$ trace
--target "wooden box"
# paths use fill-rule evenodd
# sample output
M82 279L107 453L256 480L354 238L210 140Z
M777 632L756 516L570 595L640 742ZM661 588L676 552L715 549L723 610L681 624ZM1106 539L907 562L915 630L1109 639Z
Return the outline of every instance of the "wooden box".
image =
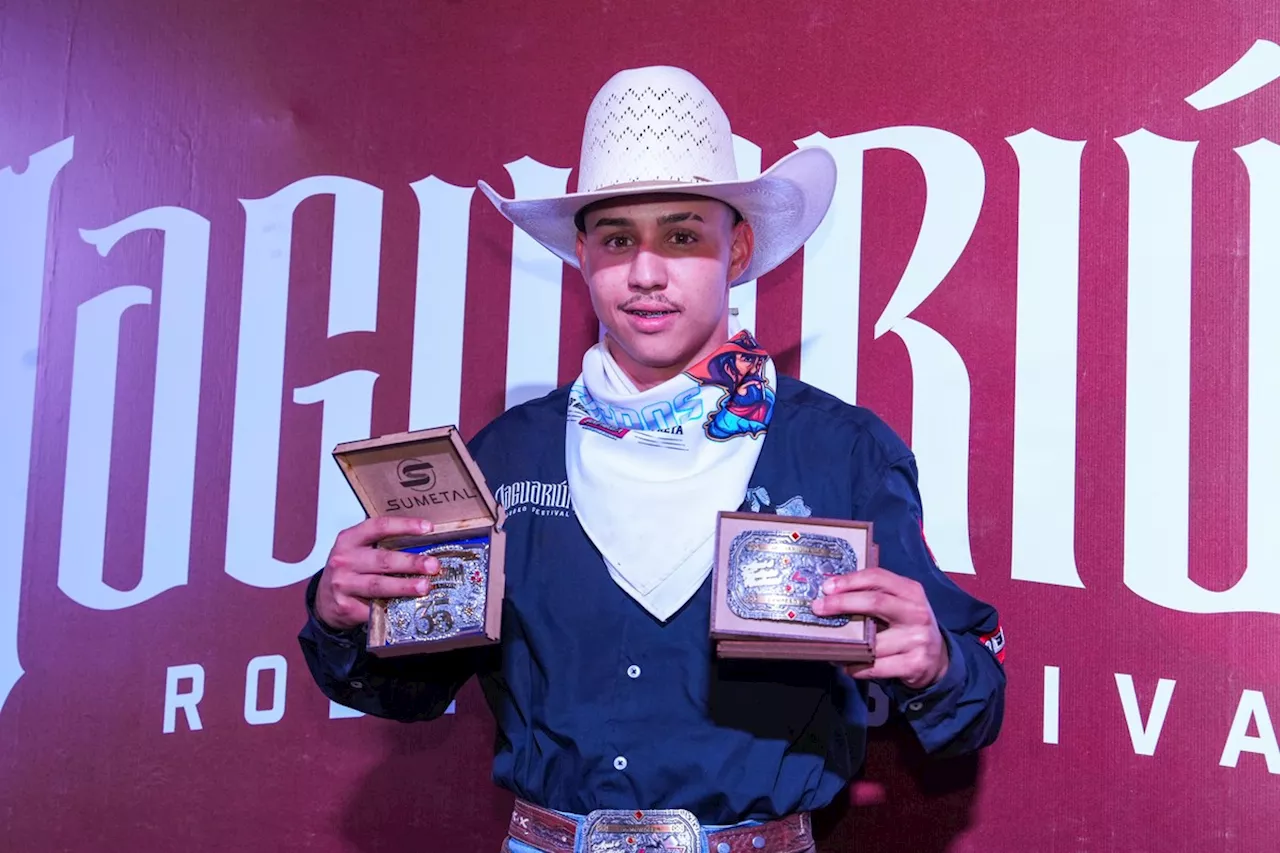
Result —
M841 663L869 663L874 661L876 624L872 617L818 617L809 607L826 577L876 566L878 557L870 522L732 512L720 512L718 522L713 578L710 634L720 658L820 660Z
M446 426L339 444L332 453L369 517L392 515L427 519L435 526L431 534L382 540L377 546L415 553L431 553L441 561L441 573L432 579L432 587L425 596L372 601L368 629L368 651L380 656L435 652L499 642L504 583L505 534L502 528L503 514L455 427Z

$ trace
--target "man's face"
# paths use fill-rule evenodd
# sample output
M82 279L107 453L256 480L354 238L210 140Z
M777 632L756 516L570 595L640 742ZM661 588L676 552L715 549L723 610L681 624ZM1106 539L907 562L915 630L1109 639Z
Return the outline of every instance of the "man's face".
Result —
M738 353L735 360L738 376L743 377L749 376L756 372L759 368L759 360L757 357L741 353Z
M711 352L727 338L728 286L747 267L753 246L753 233L746 222L735 225L733 209L718 201L677 195L648 195L608 201L588 210L578 237L577 254L597 317L607 330L614 358L641 384L658 384Z

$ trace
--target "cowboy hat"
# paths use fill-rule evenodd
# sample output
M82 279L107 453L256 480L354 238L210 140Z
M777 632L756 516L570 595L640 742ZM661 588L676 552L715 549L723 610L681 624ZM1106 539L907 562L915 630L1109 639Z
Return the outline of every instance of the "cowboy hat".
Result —
M823 148L794 150L755 179L738 179L729 119L711 92L690 72L675 67L655 66L621 71L605 83L592 102L586 117L578 174L578 192L554 197L522 200L505 199L482 180L477 185L504 217L574 268L579 267L575 251L578 211L597 201L656 192L687 194L719 200L734 208L754 228L755 248L750 264L731 285L749 281L780 265L800 248L822 222L834 194L837 173L834 158Z

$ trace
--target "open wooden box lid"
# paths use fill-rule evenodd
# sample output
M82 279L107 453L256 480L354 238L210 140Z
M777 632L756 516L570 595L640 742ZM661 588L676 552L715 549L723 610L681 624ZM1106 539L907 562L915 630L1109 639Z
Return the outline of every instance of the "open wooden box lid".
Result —
M435 535L490 526L499 522L499 510L479 468L471 457L456 428L448 426L393 434L370 439L339 444L332 453L369 517L398 516L424 518L432 522Z

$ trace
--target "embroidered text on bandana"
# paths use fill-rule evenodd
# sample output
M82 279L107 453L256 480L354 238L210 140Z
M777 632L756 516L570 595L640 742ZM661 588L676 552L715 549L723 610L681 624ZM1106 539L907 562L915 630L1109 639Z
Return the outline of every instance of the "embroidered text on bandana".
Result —
M742 331L696 366L650 390L639 392L600 342L585 354L582 373L569 394L566 442L566 461L570 498L584 531L600 551L615 582L659 620L667 620L696 592L711 570L717 512L740 507L766 433L775 398L776 373L771 359L748 332Z

